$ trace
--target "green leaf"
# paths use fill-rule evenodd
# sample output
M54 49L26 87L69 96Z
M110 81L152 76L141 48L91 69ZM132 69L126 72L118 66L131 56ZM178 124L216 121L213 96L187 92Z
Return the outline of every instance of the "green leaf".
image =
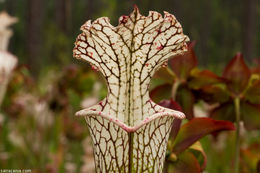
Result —
M188 119L192 119L194 116L193 107L195 103L195 97L192 91L184 85L180 85L178 89L176 95L176 101L180 104L183 109L183 111Z
M241 112L242 118L244 122L245 126L248 130L251 130L260 129L260 105L253 104L246 102L242 102L241 105Z
M195 42L191 42L188 46L188 51L183 54L184 55L179 55L175 56L171 59L170 60L170 65L173 71L179 79L187 79L190 74L191 70L197 66L197 58L193 49Z
M171 171L168 172L173 173L201 173L200 165L197 159L192 152L187 151L182 153L178 156L178 160L171 166L173 167Z
M193 153L196 157L200 164L201 170L204 170L206 166L207 162L207 159L206 154L203 149L201 143L198 141L196 142L190 147L189 148L190 151L193 152Z
M214 120L210 118L194 118L187 123L182 126L177 136L175 142L174 140L173 152L178 154L182 152L188 148L198 140L203 137L214 132L216 132L226 130L234 130L234 126L233 123L226 121L218 120Z
M258 80L253 80L251 84L247 90L246 91L245 95L245 99L254 104L260 104L260 79L256 79Z
M81 97L73 90L72 89L68 89L67 93L68 95L70 106L71 104L73 108L78 109L81 101Z
M238 53L237 53L228 64L225 68L223 75L223 77L228 81L226 81L228 89L234 94L237 95L241 94L247 86L251 74L250 70L246 64L245 63L242 54Z
M172 85L168 84L162 84L164 85L160 85L153 89L150 93L150 97L155 103L159 103L161 101L166 99L170 99L171 97L171 95Z

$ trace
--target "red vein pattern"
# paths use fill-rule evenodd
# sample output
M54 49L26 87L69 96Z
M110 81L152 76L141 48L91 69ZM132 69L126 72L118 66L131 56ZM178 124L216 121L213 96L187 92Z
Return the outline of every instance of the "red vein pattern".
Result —
M92 138L94 145L96 165L97 172L161 172L163 165L165 152L171 124L174 118L185 118L184 114L180 112L164 108L156 104L150 100L148 90L150 81L155 71L163 65L172 56L183 53L187 48L186 41L188 41L188 37L184 35L181 26L174 16L166 12L163 17L159 13L151 11L147 17L140 15L138 8L135 8L133 12L128 16L121 16L119 19L119 25L115 27L110 24L108 18L104 17L98 19L93 22L87 21L80 29L84 32L77 37L73 53L76 58L85 60L91 63L94 68L101 72L107 81L108 89L108 96L98 104L80 111L76 114L80 116L85 116Z

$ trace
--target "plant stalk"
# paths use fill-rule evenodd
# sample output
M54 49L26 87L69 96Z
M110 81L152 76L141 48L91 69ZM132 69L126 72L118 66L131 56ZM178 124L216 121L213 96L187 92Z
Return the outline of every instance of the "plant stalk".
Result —
M240 155L240 98L238 97L236 97L234 101L235 106L236 122L237 127L236 128L236 140L235 161L235 173L239 173L239 169Z
M173 84L172 88L172 92L171 90L173 100L176 101L176 96L177 90L179 86L180 82L178 80Z

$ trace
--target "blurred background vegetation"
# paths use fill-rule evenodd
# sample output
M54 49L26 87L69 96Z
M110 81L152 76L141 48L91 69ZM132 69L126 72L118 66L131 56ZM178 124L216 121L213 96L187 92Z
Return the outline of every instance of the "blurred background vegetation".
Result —
M88 20L93 20L102 16L108 16L111 20L112 24L117 25L119 16L129 14L133 9L135 3L143 15L147 15L149 10L162 12L167 11L175 15L182 25L185 33L192 40L196 40L195 50L201 67L209 69L219 74L230 59L238 52L243 52L247 64L254 65L254 58L260 58L260 1L254 0L241 1L231 0L192 0L188 1L172 0L61 0L0 0L0 11L7 11L10 15L18 18L19 22L13 25L13 34L9 46L9 51L18 57L19 62L10 81L0 112L0 169L27 168L35 172L64 172L68 173L81 172L93 172L94 168L91 144L86 126L83 118L75 118L74 113L82 108L90 105L105 97L106 93L106 88L101 78L92 70L88 64L72 58L72 51L76 37L81 32L78 28ZM202 143L208 158L208 163L205 172L214 173L230 173L234 153L232 149L236 135L227 133L220 136L220 140L216 141L211 135L203 139ZM250 142L259 141L259 131L248 134L244 133L245 147ZM255 148L259 149L260 145Z
M253 63L252 59L260 56L260 19L260 1L254 0L241 1L231 0L204 0L194 1L164 0L160 1L154 0L58 0L0 0L0 10L5 10L10 14L19 18L19 22L14 27L14 35L11 40L10 51L19 57L19 63L28 64L29 68L34 74L38 74L51 66L63 66L75 61L72 57L72 49L76 36L80 33L79 28L86 20L94 20L99 17L107 15L115 26L119 16L125 14L129 14L135 4L139 7L142 14L147 15L149 10L153 10L161 12L167 11L175 15L183 26L185 32L191 39L197 41L196 51L200 62L199 64L216 70L229 60L236 52L241 51L244 55L248 63Z

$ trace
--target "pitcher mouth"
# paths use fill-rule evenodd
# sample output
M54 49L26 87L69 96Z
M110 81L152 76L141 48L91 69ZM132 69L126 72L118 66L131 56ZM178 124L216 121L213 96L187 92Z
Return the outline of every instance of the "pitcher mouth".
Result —
M175 110L171 110L163 112L156 113L144 119L139 123L134 126L129 126L118 119L106 113L92 110L90 109L84 109L79 111L74 115L79 116L99 116L109 121L114 123L120 127L125 131L129 133L137 131L139 129L150 122L161 117L169 116L180 119L184 119L185 117L184 113Z

